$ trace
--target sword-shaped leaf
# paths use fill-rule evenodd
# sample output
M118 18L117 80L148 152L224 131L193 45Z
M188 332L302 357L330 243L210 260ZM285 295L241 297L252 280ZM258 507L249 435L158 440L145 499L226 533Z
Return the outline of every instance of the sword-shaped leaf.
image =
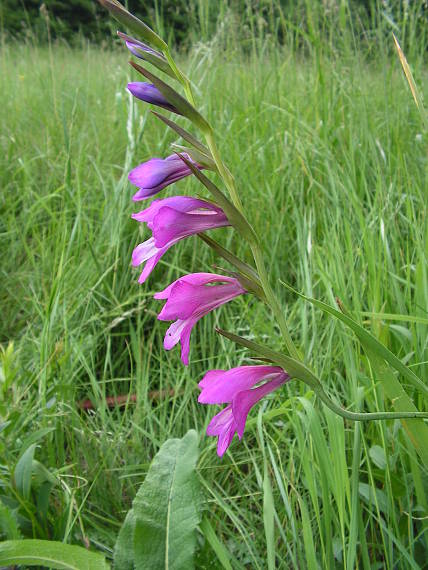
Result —
M172 120L157 112L152 110L151 112L158 118L174 131L181 137L201 152L206 155L210 155L209 149L191 134L173 121Z
M167 49L167 44L149 27L136 17L126 10L126 8L116 0L99 0L100 4L107 9L116 20L131 30L142 39L162 50Z

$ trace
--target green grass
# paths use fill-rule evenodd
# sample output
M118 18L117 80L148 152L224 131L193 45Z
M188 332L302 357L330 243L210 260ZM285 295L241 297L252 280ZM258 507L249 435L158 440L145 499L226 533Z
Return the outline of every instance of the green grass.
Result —
M279 568L427 568L427 470L419 463L399 421L353 425L333 415L297 380L287 386L252 412L243 441L235 441L222 461L216 455L214 441L203 435L214 408L197 404L197 383L208 368L232 367L248 361L248 354L214 333L214 325L282 348L277 328L269 314L251 298L240 298L200 322L193 333L190 367L182 367L177 349L165 354L161 345L166 326L155 319L160 306L151 296L181 274L225 266L196 237L173 247L143 287L130 265L131 251L145 233L129 216L134 210L126 171L152 156L165 156L174 137L139 103L131 102L124 88L131 75L126 53L91 47L73 51L65 46L52 46L52 51L32 45L5 45L1 52L0 215L0 343L14 347L3 355L4 389L0 391L0 419L6 421L0 442L0 491L9 514L0 514L0 532L89 544L110 555L118 529L156 451L169 436L181 436L192 426L202 435L198 472L205 494L205 516L231 557L233 568L266 568L268 559ZM295 341L334 399L356 412L390 408L352 332L281 287L279 280L333 305L337 296L351 312L422 379L427 379L427 179L426 136L388 35L378 39L376 58L345 40L341 49L312 43L305 56L291 45L277 49L257 39L246 56L232 40L219 34L216 41L198 46L181 61L196 83L197 101L216 129L221 151L234 174L249 218L262 237L271 280L281 298ZM57 477L44 510L36 502L36 492L25 495L12 483L15 464L32 443L38 443L34 457ZM408 56L422 93L427 93L428 80L422 69L422 42ZM200 535L197 568L219 568L218 558ZM216 230L216 237L249 262L250 255L231 230ZM130 401L122 409L108 409L106 397L136 393L138 405ZM204 192L192 179L172 187L163 194ZM80 412L78 402L90 397L96 411ZM23 518L17 531L9 515L16 507ZM425 403L406 386L421 411Z

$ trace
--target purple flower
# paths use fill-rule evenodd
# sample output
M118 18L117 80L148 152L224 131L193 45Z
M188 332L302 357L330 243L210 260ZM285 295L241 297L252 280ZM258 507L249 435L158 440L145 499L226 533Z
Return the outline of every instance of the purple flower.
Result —
M191 170L183 161L180 157L174 154L165 159L153 158L148 161L141 164L135 168L129 173L128 178L131 183L138 187L138 191L133 197L134 201L144 200L156 194L169 185L191 174ZM189 161L193 162L187 154L183 153L183 156ZM194 163L200 170L203 167Z
M181 341L181 360L187 366L189 362L190 338L192 329L196 322L211 311L238 296L246 292L237 279L220 275L207 273L194 273L178 279L161 292L154 294L155 299L168 299L158 317L159 320L176 320L167 330L164 341L164 349L169 350ZM210 285L213 283L222 283L215 285Z
M230 225L222 209L207 201L185 196L177 196L169 198L154 200L148 208L132 216L136 221L147 222L147 226L152 230L152 237L139 245L133 250L132 261L133 266L138 266L144 262L146 263L139 279L140 284L145 281L164 253L174 244L187 237L207 230Z
M141 100L154 105L159 106L175 113L180 114L178 110L171 104L168 101L160 91L152 84L144 82L130 82L127 86L132 95Z
M289 380L290 376L280 367L259 365L255 366L242 366L226 370L210 370L199 383L201 390L198 401L205 404L228 404L224 409L214 416L207 428L207 435L218 437L217 453L221 457L229 446L235 434L241 439L243 435L248 414L251 408L262 398ZM254 388L262 380L266 382Z

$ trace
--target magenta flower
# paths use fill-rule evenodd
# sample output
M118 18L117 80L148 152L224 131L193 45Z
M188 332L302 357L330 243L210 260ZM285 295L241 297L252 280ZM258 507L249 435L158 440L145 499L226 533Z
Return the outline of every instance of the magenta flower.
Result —
M210 370L199 383L201 390L198 401L205 404L228 404L223 410L213 417L207 429L207 436L218 436L217 452L219 456L223 455L229 446L235 434L241 439L243 435L248 414L251 408L262 398L289 380L290 376L280 367L259 365L255 366L242 366L226 370ZM253 387L263 380L267 381L261 385Z
M146 102L154 105L159 106L175 113L180 114L178 110L171 104L168 101L160 91L152 84L144 82L132 82L127 84L128 89L134 97Z
M134 201L144 200L156 194L169 185L191 174L191 170L183 161L180 157L174 154L165 159L153 158L148 161L141 164L135 168L129 173L128 178L131 183L138 187L138 191L133 197ZM194 163L187 154L183 153L184 157L195 164L200 170L203 167Z
M189 362L190 338L191 332L196 322L211 311L246 292L237 279L220 275L207 273L194 273L178 279L161 292L154 294L155 299L168 299L157 319L166 321L176 320L167 330L164 341L164 349L169 350L181 341L181 360L187 366ZM215 285L210 285L213 283L222 283Z
M132 216L136 221L147 222L147 226L152 230L152 237L139 245L133 250L132 261L133 266L138 266L146 262L138 283L143 283L149 275L165 252L173 245L182 239L207 230L230 225L222 209L207 201L185 196L177 196L169 198L154 200L148 208Z

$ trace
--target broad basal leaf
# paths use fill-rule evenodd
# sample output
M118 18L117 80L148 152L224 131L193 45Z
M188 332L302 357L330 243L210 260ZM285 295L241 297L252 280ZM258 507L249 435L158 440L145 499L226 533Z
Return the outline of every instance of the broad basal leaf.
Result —
M198 480L195 471L195 467L198 456L198 438L195 430L191 430L181 439L170 439L165 442L153 460L147 475L134 500L132 509L128 514L119 535L115 550L115 570L156 570L160 569L179 570L191 570L193 566L193 557L196 541L196 527L200 520L200 497Z
M103 555L88 551L88 550L82 547L66 544L59 542L44 540L29 540L17 540L7 541L0 543L0 566L9 566L22 565L26 567L31 566L46 567L51 569L66 570L108 570L109 567Z

